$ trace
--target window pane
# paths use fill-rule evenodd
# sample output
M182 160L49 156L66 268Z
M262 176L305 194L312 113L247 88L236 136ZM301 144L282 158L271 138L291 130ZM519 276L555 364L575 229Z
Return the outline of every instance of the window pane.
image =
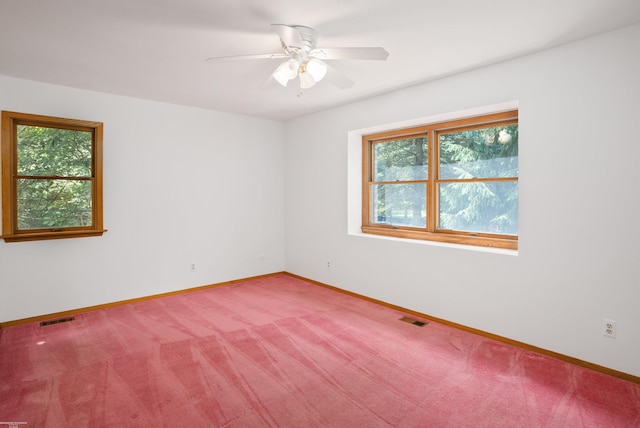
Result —
M503 177L518 177L518 124L492 127L471 130L439 134L440 160L440 179L447 179L486 178Z
M18 199L18 229L23 230L31 229L75 227L92 225L92 184L90 180L58 180L36 179L18 179L17 183Z
M443 183L439 185L439 228L444 229L470 232L518 235L518 183L514 181L501 182Z
M17 133L18 175L27 176L90 177L92 174L91 169L92 147L92 133L88 131L83 131L22 125L17 125Z
M375 143L373 149L373 157L374 169L373 180L378 182L389 181L424 180L428 178L428 151L427 136L421 136L423 137L402 139L391 141Z
M371 223L405 226L425 227L426 223L426 184L387 184L385 185L375 185L371 186L372 216Z

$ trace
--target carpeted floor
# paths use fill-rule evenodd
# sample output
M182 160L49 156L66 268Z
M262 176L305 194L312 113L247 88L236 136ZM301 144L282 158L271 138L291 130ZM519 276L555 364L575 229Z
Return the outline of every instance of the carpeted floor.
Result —
M0 330L0 421L28 422L25 427L452 427L640 427L640 386L436 323L420 327L398 320L405 314L283 275L79 314L74 321L41 327L37 322Z

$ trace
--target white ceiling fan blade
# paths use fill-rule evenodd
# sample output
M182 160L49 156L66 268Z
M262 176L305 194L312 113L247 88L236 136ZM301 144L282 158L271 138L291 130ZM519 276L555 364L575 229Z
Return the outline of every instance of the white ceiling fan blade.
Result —
M330 60L334 59L359 60L386 60L389 54L384 48L378 47L345 47L343 48L321 48L315 49L310 52L310 55L316 58Z
M259 87L259 89L264 90L270 90L275 88L279 86L279 84L272 74L270 74L262 83Z
M286 87L289 81L295 79L298 75L300 66L296 59L289 59L288 61L284 62L276 69L272 75L281 85Z
M204 61L211 62L232 60L230 61L241 60L269 59L283 59L288 58L288 55L281 53L272 53L268 54L256 54L244 55L230 56L214 57L208 58Z
M278 35L283 42L287 47L295 47L301 49L305 46L299 32L297 29L291 26L280 24L272 24L273 29Z
M351 79L334 68L327 64L328 71L326 75L323 80L328 82L332 84L340 89L347 89L353 87L354 83Z

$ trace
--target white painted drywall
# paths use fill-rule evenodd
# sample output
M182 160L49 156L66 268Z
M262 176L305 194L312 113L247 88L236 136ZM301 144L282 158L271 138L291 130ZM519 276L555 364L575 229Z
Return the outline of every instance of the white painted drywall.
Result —
M632 374L640 376L640 271L638 210L640 206L640 24L621 30L518 59L460 74L303 117L286 123L286 211L286 271L407 308ZM360 202L357 181L359 168L358 147L348 138L365 129L507 102L518 103L520 115L520 173L519 248L518 255L476 251L458 247L410 243L352 234L355 220L348 218ZM602 336L602 318L617 319L618 333L616 340Z
M280 271L284 269L283 224L284 190L283 181L284 125L279 122L80 90L0 76L0 110L6 110L104 122L104 224L108 232L102 237L14 243L0 242L0 322L8 321Z

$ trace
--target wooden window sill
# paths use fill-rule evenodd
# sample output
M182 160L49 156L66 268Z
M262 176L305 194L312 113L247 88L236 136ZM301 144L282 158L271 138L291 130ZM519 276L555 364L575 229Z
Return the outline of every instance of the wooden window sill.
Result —
M102 236L107 230L102 229L100 230L83 230L61 231L33 232L35 233L22 233L11 235L4 235L0 236L6 242L20 242L24 241L47 240L58 239L87 237Z
M493 237L464 235L460 235L449 233L438 233L389 227L384 227L362 226L362 233L367 234L372 234L391 237L439 242L484 247L496 248L514 250L518 250L518 243L517 239L492 238Z

